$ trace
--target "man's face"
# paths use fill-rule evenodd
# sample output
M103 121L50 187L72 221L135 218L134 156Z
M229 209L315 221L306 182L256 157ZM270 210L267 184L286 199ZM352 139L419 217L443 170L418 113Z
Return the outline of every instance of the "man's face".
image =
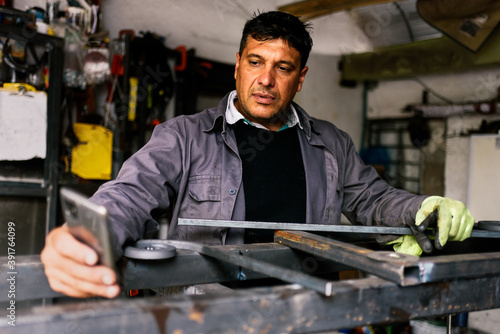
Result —
M296 93L301 90L304 79L307 72L307 66L300 71L300 54L296 49L289 47L283 39L277 39L261 42L249 37L241 55L237 53L237 60L235 70L236 87L238 99L235 105L239 112L250 121L259 123L274 131L279 130L287 120L283 117L288 110L290 104Z

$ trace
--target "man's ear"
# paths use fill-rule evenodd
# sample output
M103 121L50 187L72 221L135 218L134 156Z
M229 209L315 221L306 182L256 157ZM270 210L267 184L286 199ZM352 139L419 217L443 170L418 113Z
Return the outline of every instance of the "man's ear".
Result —
M236 79L237 76L237 72L239 67L240 55L238 51L236 54L236 63L235 67L234 78Z
M297 92L300 92L302 88L302 85L303 83L308 70L308 68L306 65L301 71L299 78L299 83L297 88Z

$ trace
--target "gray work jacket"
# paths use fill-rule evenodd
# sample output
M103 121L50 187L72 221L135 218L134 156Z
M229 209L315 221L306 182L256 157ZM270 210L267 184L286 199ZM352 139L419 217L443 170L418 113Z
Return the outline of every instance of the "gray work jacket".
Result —
M171 217L169 238L215 244L223 244L229 241L227 228L189 227L177 225L177 218L193 218L235 220L245 220L245 204L242 180L242 158L251 158L251 152L262 148L268 138L259 138L242 144L244 154L240 157L233 129L225 121L225 113L228 100L227 94L216 108L208 109L193 115L176 117L157 126L149 142L122 165L117 179L106 183L93 195L92 200L107 207L110 216L117 256L121 256L121 246L142 238L158 228L157 218L168 211ZM342 212L354 224L400 226L413 219L424 197L393 188L380 178L372 167L365 166L357 153L350 137L331 123L311 117L300 107L294 103L302 126L298 133L305 169L307 193L306 224L339 224ZM233 237L239 234L232 231L228 234ZM243 241L238 237L230 243Z

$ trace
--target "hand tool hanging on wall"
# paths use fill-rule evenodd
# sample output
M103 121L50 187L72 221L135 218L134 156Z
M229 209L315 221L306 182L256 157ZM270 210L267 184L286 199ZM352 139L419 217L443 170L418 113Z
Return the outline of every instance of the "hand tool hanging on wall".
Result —
M46 85L44 74L48 59L48 50L44 49L40 50L36 50L34 45L24 38L13 36L7 38L3 44L2 51L2 63L6 65L12 69L11 75L9 79L13 82L26 82L34 86L39 90L45 89Z
M150 32L146 32L141 36L134 38L131 44L132 77L137 78L136 113L136 118L132 127L136 129L137 141L138 148L142 147L147 140L148 134L156 125L165 120L165 110L173 94L173 88L174 84L171 70L167 61L168 57L168 52L161 37Z

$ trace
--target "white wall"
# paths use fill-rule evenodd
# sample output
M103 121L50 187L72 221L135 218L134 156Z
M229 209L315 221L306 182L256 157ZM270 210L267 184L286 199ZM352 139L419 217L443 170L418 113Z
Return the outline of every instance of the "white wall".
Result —
M340 57L334 56L316 55L312 54L308 64L309 69L301 92L296 95L295 101L309 112L312 116L330 121L340 128L348 133L352 137L357 148L359 149L361 140L362 122L362 85L359 85L355 88L344 88L339 85L340 79L340 73L336 67Z
M456 103L462 103L468 101L476 101L492 99L497 96L500 83L500 69L496 68L486 68L478 70L456 73L451 73L435 75L420 76L418 79L441 95ZM368 118L403 117L409 115L402 112L405 106L409 104L418 104L422 102L422 94L424 87L415 80L411 79L398 79L400 80L381 81L377 87L369 93L368 97L369 101ZM429 95L429 103L445 103L432 95Z

